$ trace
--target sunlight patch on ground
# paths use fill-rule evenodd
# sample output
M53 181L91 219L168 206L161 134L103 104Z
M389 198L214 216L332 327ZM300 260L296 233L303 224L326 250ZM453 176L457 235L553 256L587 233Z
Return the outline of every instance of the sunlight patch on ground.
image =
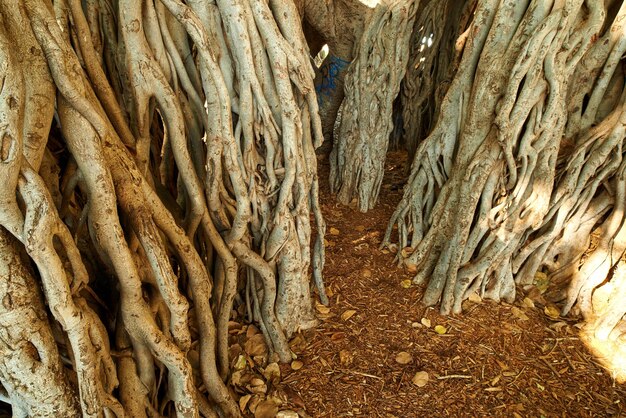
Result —
M361 3L371 8L373 8L377 6L380 2L380 0L359 0Z
M596 337L591 327L585 327L580 334L581 341L586 345L592 354L596 357L596 361L619 383L626 383L626 345L623 340L623 336L613 340L611 339L601 340Z

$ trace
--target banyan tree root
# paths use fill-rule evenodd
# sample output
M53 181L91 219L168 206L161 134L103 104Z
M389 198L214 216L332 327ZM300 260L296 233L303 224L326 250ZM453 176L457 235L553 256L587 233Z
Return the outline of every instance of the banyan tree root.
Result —
M401 143L408 150L410 161L415 154L419 142L428 136L437 119L442 100L457 69L461 51L456 45L462 46L463 37L461 36L466 30L476 1L435 1L421 1L418 9L410 42L410 50L406 73L402 82L399 96L402 121Z
M513 301L517 284L532 284L537 271L544 271L565 297L563 314L576 304L595 329L597 338L617 338L623 331L623 289L621 268L614 269L624 254L624 125L625 85L621 62L626 46L623 23L626 5L619 1L603 3L578 1L550 2L510 2L480 0L465 39L459 69L445 97L434 130L418 147L404 196L392 218L384 240L388 246L395 239L393 226L397 225L398 257L416 273L415 282L428 284L423 302L429 306L440 302L442 313L460 312L462 301L474 292L491 299ZM609 284L612 290L600 309L593 296ZM594 250L589 251L591 235L599 237Z
M393 103L400 89L400 83L405 73L411 35L419 1L413 0L394 1L381 1L376 7L366 26L354 60L348 69L345 80L345 95L338 114L330 159L330 179L331 189L341 203L348 204L354 199L358 199L359 210L365 212L373 207L376 203L384 172L384 163L390 135L393 128Z
M286 339L297 330L313 326L309 272L311 266L322 302L326 301L322 279L324 222L319 209L315 149L323 141L309 56L296 7L292 2L252 0L206 2L171 0L58 0L1 0L0 4L0 251L2 284L1 328L3 361L0 365L1 400L11 404L15 416L238 416L240 410L226 387L230 366L228 354L228 325L238 292L245 287L250 320L259 323L270 349L284 362L292 358ZM317 238L312 246L311 213L316 222ZM41 282L42 294L37 293L36 280ZM30 272L31 261L38 273Z

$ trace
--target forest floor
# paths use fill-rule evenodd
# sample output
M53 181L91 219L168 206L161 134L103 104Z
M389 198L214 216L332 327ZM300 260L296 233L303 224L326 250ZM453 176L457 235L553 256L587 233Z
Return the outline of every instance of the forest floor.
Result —
M411 274L396 266L393 254L379 248L388 220L401 196L405 177L405 156L401 153L391 153L388 157L385 179L377 208L366 214L338 204L328 191L326 154L319 157L323 209L327 225L327 245L325 279L331 302L328 307L317 305L319 327L297 335L290 345L299 358L291 365L281 365L282 379L267 392L281 401L280 410L289 409L305 417L390 417L473 416L542 417L626 416L626 385L620 385L600 366L581 341L575 319L558 317L540 303L519 297L514 305L475 300L465 302L463 315L441 316L436 308L426 308L419 303L423 289L410 283ZM255 417L266 415L258 408ZM247 406L256 410L257 401ZM283 413L284 417L296 416Z

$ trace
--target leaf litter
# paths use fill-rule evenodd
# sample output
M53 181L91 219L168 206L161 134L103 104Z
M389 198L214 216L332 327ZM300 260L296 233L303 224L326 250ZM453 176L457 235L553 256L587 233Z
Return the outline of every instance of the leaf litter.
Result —
M366 214L336 205L325 182L321 182L323 211L334 243L326 253L325 281L331 300L330 306L315 304L320 326L295 335L289 343L295 359L289 364L278 364L269 351L258 329L235 320L229 323L230 342L229 357L236 370L230 379L244 417L270 417L291 418L329 417L470 416L519 417L534 416L625 416L625 385L616 385L581 343L576 322L561 316L557 308L545 299L545 276L537 274L534 285L526 287L513 306L484 300L477 294L471 295L462 315L440 316L437 309L424 307L419 302L424 287L412 285L414 270L398 267L393 259L398 250L379 250L380 235L403 192L405 157L400 152L390 152L386 163L387 169L378 207ZM321 158L320 177L328 176L328 167L325 158ZM397 286L406 280L412 281L409 287ZM404 247L403 252L408 255L412 249Z

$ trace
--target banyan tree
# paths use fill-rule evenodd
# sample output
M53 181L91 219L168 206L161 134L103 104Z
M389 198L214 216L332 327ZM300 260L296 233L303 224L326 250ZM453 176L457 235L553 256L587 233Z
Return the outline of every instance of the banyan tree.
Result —
M235 317L257 325L274 359L287 363L293 357L287 341L295 332L315 327L312 299L328 304L323 281L325 225L319 202L319 183L328 180L339 201L365 211L375 206L384 171L385 156L394 128L411 156L409 179L382 241L426 288L422 302L456 314L470 295L512 302L520 290L545 277L549 284L546 295L560 304L564 315L576 309L586 319L590 337L623 348L626 283L624 207L626 203L626 66L626 2L578 0L378 0L0 0L0 401L10 404L14 417L60 417L241 416L229 386L233 364L229 351L229 321ZM330 178L318 178L316 150L325 139L332 143ZM313 58L325 43L330 55L317 69Z

